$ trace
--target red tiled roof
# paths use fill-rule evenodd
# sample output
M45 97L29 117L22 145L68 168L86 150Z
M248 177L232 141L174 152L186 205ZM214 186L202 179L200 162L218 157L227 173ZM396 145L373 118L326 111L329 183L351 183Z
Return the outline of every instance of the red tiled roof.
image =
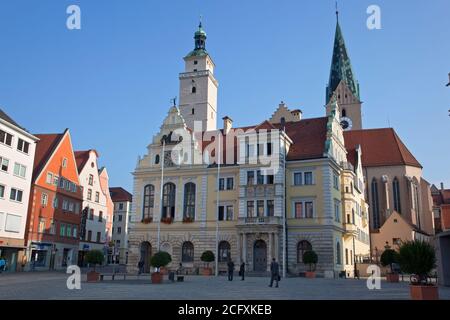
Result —
M286 132L289 137L293 142L290 148L287 158L288 161L297 160L303 160L320 158L324 158L324 153L327 130L328 117L321 117L319 118L303 119L296 122L288 122L285 124ZM280 128L282 124L275 124L276 127Z
M77 164L78 172L80 173L86 164L89 159L90 152L92 151L96 153L96 154L98 158L98 154L96 150L92 149L88 150L82 151L76 151L74 152L75 158Z
M36 149L34 162L33 173L33 180L38 176L45 165L49 159L54 150L60 141L64 136L67 130L63 133L59 134L34 134L39 140L36 145Z
M127 191L121 187L110 187L109 189L111 197L113 202L132 202L132 195Z
M413 155L404 144L392 128L381 128L377 129L354 130L344 132L345 143L347 150L352 150L359 144L362 149L362 163L364 167L379 166L388 166L407 165L422 168L421 164L417 161Z

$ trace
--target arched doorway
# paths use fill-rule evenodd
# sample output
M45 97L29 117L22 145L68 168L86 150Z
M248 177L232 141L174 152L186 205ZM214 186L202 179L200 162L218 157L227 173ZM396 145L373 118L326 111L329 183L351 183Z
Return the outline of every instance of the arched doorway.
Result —
M267 271L267 246L264 240L257 240L254 245L253 255L254 267L254 271L257 271L262 272Z
M150 261L152 254L152 248L150 243L148 242L142 242L140 248L141 255L140 256L140 261L142 261L144 262L143 269L143 273L150 273Z

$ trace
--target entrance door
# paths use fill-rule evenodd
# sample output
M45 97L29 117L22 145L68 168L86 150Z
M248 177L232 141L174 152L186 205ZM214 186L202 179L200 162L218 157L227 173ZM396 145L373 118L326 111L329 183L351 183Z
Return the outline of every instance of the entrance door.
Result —
M142 242L141 245L141 254L140 261L143 261L144 265L143 266L143 273L150 273L150 260L152 255L152 251L151 244L148 242Z
M255 242L254 247L253 258L254 256L254 271L263 272L267 271L267 247L266 243L262 240L259 240Z

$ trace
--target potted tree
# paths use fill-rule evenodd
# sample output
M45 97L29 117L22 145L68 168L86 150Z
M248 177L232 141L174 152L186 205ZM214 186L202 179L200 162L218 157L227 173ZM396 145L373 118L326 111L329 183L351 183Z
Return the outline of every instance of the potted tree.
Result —
M98 282L100 277L100 273L96 272L96 265L100 265L102 264L104 260L104 256L102 251L98 250L90 250L92 251L88 251L85 257L86 262L90 265L91 265L95 266L93 270L88 272L87 275L87 281L90 282Z
M305 274L306 278L315 278L315 271L316 265L318 261L318 257L316 253L312 250L307 250L309 251L305 251L303 255L303 262L305 265L309 265L309 272L308 270Z
M172 260L172 259L169 253L162 251L158 251L151 259L151 265L157 269L157 271L153 272L151 276L152 283L157 284L163 283L162 282L163 278L163 274L160 272L160 268L163 267L167 266Z
M413 300L439 300L438 287L430 282L429 273L435 268L436 262L435 250L429 243L421 240L415 240L413 241L408 241L402 244L399 250L399 261L401 269L406 273L411 274L410 281L410 295Z
M201 261L205 262L207 266L206 267L202 269L202 274L206 276L208 276L212 275L212 268L209 267L209 263L215 261L215 256L213 252L208 250L208 251L203 252L201 256Z
M393 270L393 264L399 262L399 255L395 250L391 249L386 249L382 254L380 258L381 265L385 267L388 266L390 267L390 272L386 274L386 278L387 282L399 282L399 274Z

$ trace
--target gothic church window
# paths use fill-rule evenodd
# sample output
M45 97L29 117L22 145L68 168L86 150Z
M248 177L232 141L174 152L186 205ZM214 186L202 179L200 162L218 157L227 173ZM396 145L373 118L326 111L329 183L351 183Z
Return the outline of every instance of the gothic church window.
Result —
M398 180L396 176L393 181L393 191L394 209L399 213L401 213L400 193L400 188Z
M371 190L372 206L373 226L375 229L380 227L380 218L379 205L378 186L377 182L375 178L373 178L371 185Z

